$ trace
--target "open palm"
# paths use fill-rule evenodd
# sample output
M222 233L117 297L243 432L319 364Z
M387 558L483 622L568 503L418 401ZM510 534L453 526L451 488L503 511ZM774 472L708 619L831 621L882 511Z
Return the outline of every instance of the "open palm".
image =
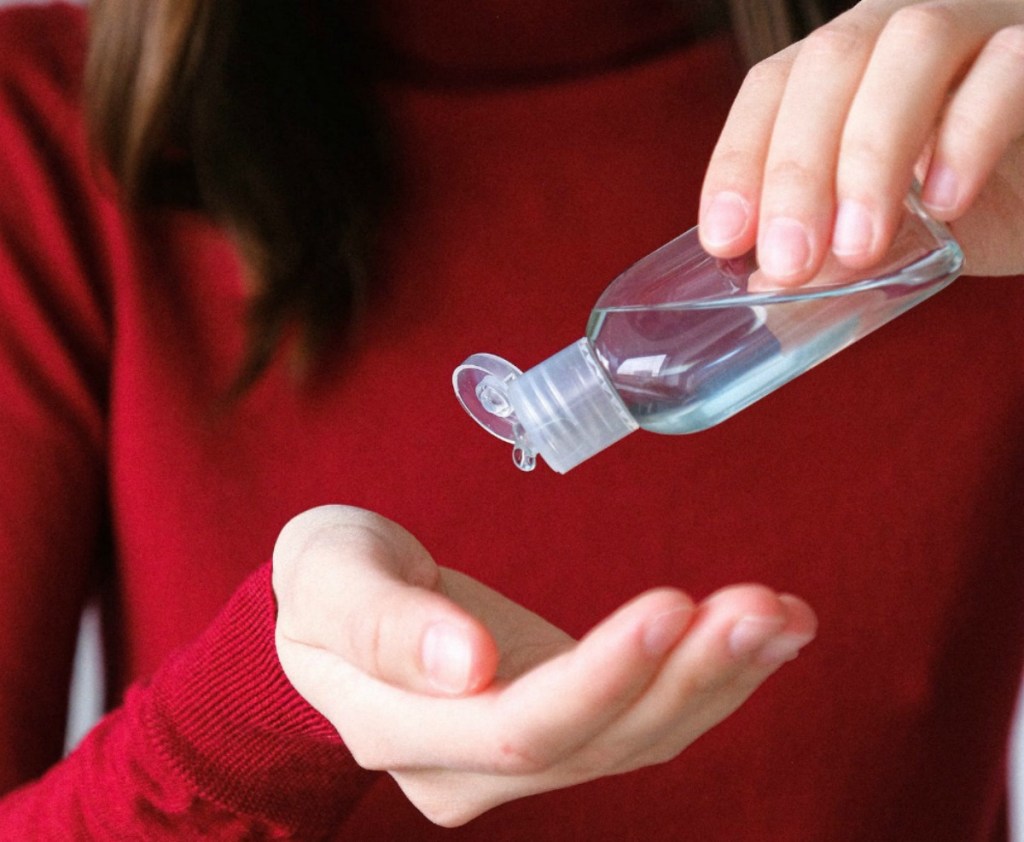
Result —
M283 532L275 552L275 591L279 599L278 650L285 672L298 690L335 725L360 766L389 772L411 800L430 820L453 827L509 800L669 760L739 706L772 673L813 637L816 620L801 600L753 584L724 589L695 607L686 595L672 588L650 591L625 604L578 642L535 614L470 577L437 566L414 538L395 524L361 510L326 506L295 519Z

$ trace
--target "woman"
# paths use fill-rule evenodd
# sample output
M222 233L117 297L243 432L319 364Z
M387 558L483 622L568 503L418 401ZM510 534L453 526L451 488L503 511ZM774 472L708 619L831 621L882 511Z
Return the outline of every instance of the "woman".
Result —
M360 15L328 3L93 3L87 67L94 150L87 147L78 94L86 45L82 13L63 7L4 14L3 47L2 346L4 636L0 826L11 838L552 838L725 839L1005 839L1003 749L1022 664L1020 476L1024 357L1014 320L1024 309L1020 280L966 279L727 424L686 440L635 436L565 477L507 469L450 396L450 369L481 346L529 363L562 346L611 276L699 218L706 246L724 257L755 246L777 284L803 283L829 251L852 265L876 260L916 167L931 211L952 222L974 274L1022 273L1020 4L867 2L744 76L716 4L491 4L452 3L378 3ZM78 611L91 590L103 594L115 709L70 757L57 762L62 706ZM755 27L759 4L737 4L733 17L755 56L760 32L784 36L804 5ZM741 704L816 634L815 646Z

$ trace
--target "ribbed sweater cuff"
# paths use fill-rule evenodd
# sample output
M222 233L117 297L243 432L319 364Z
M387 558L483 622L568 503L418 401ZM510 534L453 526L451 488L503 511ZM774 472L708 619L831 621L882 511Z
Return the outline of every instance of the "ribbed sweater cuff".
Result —
M235 811L288 827L301 837L315 838L337 826L374 777L356 765L334 728L297 693L281 670L274 643L276 610L269 562L246 580L204 634L165 665L154 678L147 727L154 736L157 750L200 796Z

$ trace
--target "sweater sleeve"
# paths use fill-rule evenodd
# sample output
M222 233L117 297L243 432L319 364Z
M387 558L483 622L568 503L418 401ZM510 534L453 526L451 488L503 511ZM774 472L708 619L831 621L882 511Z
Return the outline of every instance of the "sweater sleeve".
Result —
M68 683L81 608L107 554L107 385L116 347L110 277L125 246L121 212L97 187L82 124L79 91L84 45L83 11L72 6L56 4L0 10L0 582L0 795L0 839L320 838L331 834L372 777L356 767L334 730L294 692L278 666L274 644L275 611L268 565L244 584L205 633L163 665L147 684L131 687L121 707L106 717L71 756L61 760Z
M82 604L100 559L104 518L105 384L109 346L107 307L92 257L91 220L81 221L73 214L82 168L73 164L82 134L69 115L67 87L59 72L45 73L26 58L34 52L28 41L46 38L25 9L0 12L0 582L0 610L4 630L0 638L0 793L37 774L60 757L70 667ZM55 39L53 50L68 46L66 35Z
M294 838L308 840L328 838L339 830L347 813L375 776L358 768L334 729L295 692L280 668L273 641L275 610L268 563L247 580L203 636L171 658L148 684L131 687L121 708L105 717L74 752L39 781L19 789L0 803L0 835L5 838L118 840Z

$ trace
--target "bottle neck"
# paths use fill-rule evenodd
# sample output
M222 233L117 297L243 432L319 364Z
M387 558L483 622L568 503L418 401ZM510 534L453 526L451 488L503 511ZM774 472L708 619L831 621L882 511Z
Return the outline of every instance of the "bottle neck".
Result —
M513 380L508 386L508 398L517 423L516 462L525 468L533 455L540 455L554 471L564 473L638 429L638 425L613 387L607 373L597 357L588 339L583 338Z

